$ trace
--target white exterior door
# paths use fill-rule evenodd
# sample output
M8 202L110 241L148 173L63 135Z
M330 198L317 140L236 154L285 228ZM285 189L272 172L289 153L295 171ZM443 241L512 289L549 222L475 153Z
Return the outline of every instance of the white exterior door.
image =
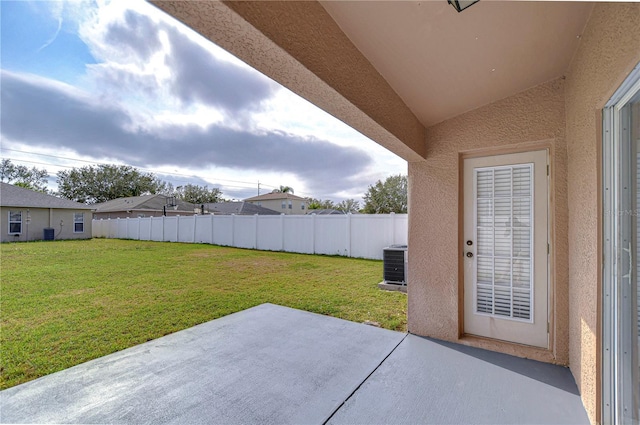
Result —
M548 183L547 150L464 159L464 240L463 244L464 278L464 333L539 347L548 348Z

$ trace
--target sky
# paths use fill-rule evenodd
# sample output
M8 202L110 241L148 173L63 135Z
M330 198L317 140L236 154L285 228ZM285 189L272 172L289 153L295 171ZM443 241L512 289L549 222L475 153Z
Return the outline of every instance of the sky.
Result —
M55 174L61 170L95 164L126 164L154 174L176 186L194 184L220 188L226 199L244 199L262 193L266 193L282 185L292 187L297 195L337 201L349 198L360 200L370 185L391 175L407 173L406 162L348 126L286 89L151 5L142 1L0 1L0 155L17 164L46 169L50 175L50 188L56 190Z

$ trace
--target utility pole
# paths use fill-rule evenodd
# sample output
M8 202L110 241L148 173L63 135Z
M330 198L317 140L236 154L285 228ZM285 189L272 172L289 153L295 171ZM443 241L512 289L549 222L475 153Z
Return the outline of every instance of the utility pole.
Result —
M258 196L260 196L260 183L258 180Z

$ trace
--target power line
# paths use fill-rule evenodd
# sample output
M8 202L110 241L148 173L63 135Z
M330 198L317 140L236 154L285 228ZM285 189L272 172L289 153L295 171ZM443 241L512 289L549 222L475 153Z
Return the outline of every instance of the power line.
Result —
M60 165L54 164L35 161L21 159L11 158L5 158L12 161L20 163L24 163L42 165L48 166L49 165L54 165L58 167L67 168L76 168L68 165ZM217 184L220 186L226 188L249 189L254 189L254 185L246 186L242 186L226 184ZM174 181L189 183L189 180L183 180L177 179ZM54 177L50 173L47 177ZM189 177L186 174L185 177Z
M113 164L97 161L93 161L61 156L40 153L7 148L2 148L3 151L9 151L28 154L48 157L92 164L107 165L111 165ZM141 170L153 172L159 174L172 175L184 177L198 177L196 176L179 173L162 171L155 169L140 167L135 167ZM68 168L74 168L76 167L62 165L51 163L41 163L32 161L13 159L13 160L33 163L43 165L50 165ZM236 183L248 184L254 186L258 183L226 179L214 178L214 180ZM263 185L275 188L275 186L268 185L261 183Z
M113 164L97 161L92 161L54 155L25 151L7 148L2 148L3 151L9 151L27 154L53 158L99 165L111 165ZM254 189L257 183L261 187L269 187L275 189L278 187L260 182L258 183L226 179L221 179L213 178L213 180L220 181L243 184L248 186L229 185L229 184L216 183L223 187L241 189ZM72 169L77 167L69 165L57 164L50 162L44 162L22 159L4 157L7 159L17 162L40 165ZM157 174L170 175L186 178L199 178L198 176L169 172L158 170L139 167L134 167L142 170L152 172ZM182 180L176 179L176 181L188 183L191 182L188 180ZM309 194L301 193L303 195L310 196ZM52 175L48 175L48 177L53 177Z

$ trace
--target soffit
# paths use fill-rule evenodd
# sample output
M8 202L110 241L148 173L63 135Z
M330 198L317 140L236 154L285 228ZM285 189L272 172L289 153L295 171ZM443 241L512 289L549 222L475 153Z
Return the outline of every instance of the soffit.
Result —
M346 36L318 1L245 1L151 0L155 5L261 72L367 136L408 161L420 161L426 156L425 128L394 90Z
M322 5L350 40L370 62L406 104L424 126L428 126L564 75L570 63L592 8L592 4L579 2L502 2L484 0L459 13L444 1L381 2L359 1L322 1Z

